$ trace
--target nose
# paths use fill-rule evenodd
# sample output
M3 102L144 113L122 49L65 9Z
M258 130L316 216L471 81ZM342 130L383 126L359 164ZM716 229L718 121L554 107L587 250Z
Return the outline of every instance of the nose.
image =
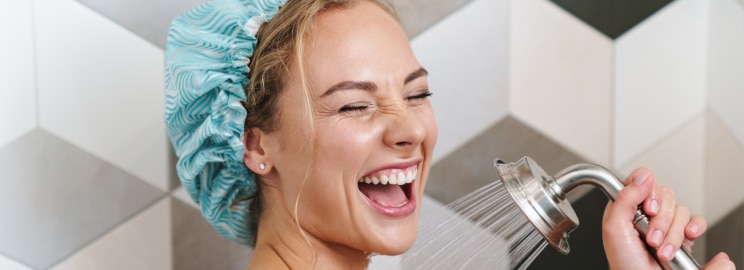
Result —
M426 130L424 124L415 113L409 110L401 110L390 114L384 135L383 141L387 146L400 151L413 151L422 143L426 135Z

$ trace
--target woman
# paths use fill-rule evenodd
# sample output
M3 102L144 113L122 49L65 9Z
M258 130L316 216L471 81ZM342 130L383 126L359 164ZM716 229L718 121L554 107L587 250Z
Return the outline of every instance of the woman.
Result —
M249 269L365 269L371 253L397 255L407 250L415 240L420 206L437 135L437 128L428 98L427 72L414 57L406 36L387 5L373 1L335 0L214 0L175 19L171 30L166 54L167 92L166 119L170 136L179 157L178 172L183 184L201 207L205 217L226 237L248 245L256 245ZM630 177L615 203L608 205L604 219L604 244L612 269L652 269L658 267L633 227L632 221L636 206L641 203L653 219L646 242L657 248L660 259L667 260L684 243L689 244L705 231L705 220L691 216L686 208L675 206L673 192L659 186L648 170L637 170ZM710 261L709 269L734 269L724 253Z

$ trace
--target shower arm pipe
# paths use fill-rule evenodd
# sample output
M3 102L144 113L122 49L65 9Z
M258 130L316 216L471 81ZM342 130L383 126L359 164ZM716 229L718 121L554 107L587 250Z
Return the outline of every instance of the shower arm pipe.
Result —
M552 188L560 199L565 199L566 193L572 190L579 185L590 184L598 187L613 201L615 201L619 193L624 187L623 183L612 173L608 170L600 166L591 164L576 164L565 169L554 176L554 184ZM702 269L690 254L684 248L680 248L670 262L666 263L662 263L656 256L656 254L652 254L664 269ZM641 206L639 205L635 213L634 224L642 239L644 240L648 231L649 219L643 211Z
M553 188L557 188L556 195L561 199L566 199L566 193L581 185L590 184L598 187L613 201L615 201L619 193L624 187L623 183L619 181L617 177L608 170L598 165L581 163L566 168L554 176L555 185Z

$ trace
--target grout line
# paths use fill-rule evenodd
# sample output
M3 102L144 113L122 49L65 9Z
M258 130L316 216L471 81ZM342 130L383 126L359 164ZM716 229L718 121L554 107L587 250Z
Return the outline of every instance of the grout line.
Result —
M610 109L610 118L609 125L610 123L609 132L609 150L608 165L615 170L619 170L618 166L615 166L615 154L617 147L616 125L617 115L617 98L618 94L617 87L617 46L616 39L611 39L612 46L610 64L610 98L611 100L609 105Z
M30 269L36 270L38 268L35 268L30 265L19 260L14 258L8 254L0 254L0 257L4 258L7 260L9 260L14 263Z
M36 19L35 4L35 0L30 0L31 10L31 21L32 43L33 61L34 65L33 69L35 98L36 124L36 128L40 127L40 105L39 98L40 100L39 89L39 75L38 68L39 70L38 44L38 35Z
M649 144L649 146L644 148L644 150L628 158L628 161L618 166L618 170L627 166L633 162L646 155L671 138L678 134L683 130L690 126L696 121L700 120L700 118L705 118L707 110L703 110L681 124L673 128L667 133L656 140Z
M110 228L96 235L90 240L68 254L63 255L60 259L52 263L50 267L46 269L51 269L58 266L80 252L86 249L91 246L99 240L103 238L119 228L120 228L127 224L145 212L149 210L157 204L161 202L170 197L172 199L173 199L170 195L170 193L164 193L140 209L131 214L120 221ZM170 215L168 218L170 219Z

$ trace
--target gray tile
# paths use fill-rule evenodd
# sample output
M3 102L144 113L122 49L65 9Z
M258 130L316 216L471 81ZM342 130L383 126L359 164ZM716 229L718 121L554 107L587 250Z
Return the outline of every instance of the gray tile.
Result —
M168 182L168 189L172 191L173 190L181 186L179 178L176 170L176 166L178 159L173 148L171 144L168 144L169 158L168 157L169 174L168 174L170 178Z
M167 32L170 26L171 21L178 15L202 3L206 2L206 0L160 0L156 1L144 0L76 0L78 1L155 45L161 48L165 47Z
M476 189L498 180L493 165L493 159L498 158L508 162L513 162L524 156L529 156L536 160L547 173L553 174L570 165L583 162L583 159L512 117L508 116L471 140L454 152L432 166L426 189L427 194L446 204L466 195ZM549 246L540 254L528 269L556 269L555 265L561 265L561 269L607 269L607 261L603 251L601 239L601 221L604 208L608 200L604 193L595 188L587 187L578 195L572 196L573 206L581 222L581 226L570 235L571 252L567 257ZM568 195L573 195L578 193L572 192Z
M393 6L405 30L409 37L414 37L461 8L473 1L471 0L401 0L397 1L393 0L388 0Z
M715 225L711 226L707 232L706 244L707 258L711 258L720 252L726 252L734 263L736 265L740 267L744 265L744 203L731 212Z
M228 269L242 270L246 268L252 254L252 249L241 245L224 238L205 220L197 209L177 199L172 199L172 213L173 268L176 270Z
M3 220L0 224L0 253L35 268L47 268L78 250L150 204L163 195L159 190L43 130L37 129L6 146L0 150L0 186L4 187L0 192L0 214Z
M566 167L583 161L580 157L552 141L538 132L510 116L503 119L455 151L432 166L426 189L426 193L445 204L449 203L479 188L497 180L496 172L493 167L494 158L499 158L507 162L513 162L524 156L529 156L536 160L547 173L553 174Z

